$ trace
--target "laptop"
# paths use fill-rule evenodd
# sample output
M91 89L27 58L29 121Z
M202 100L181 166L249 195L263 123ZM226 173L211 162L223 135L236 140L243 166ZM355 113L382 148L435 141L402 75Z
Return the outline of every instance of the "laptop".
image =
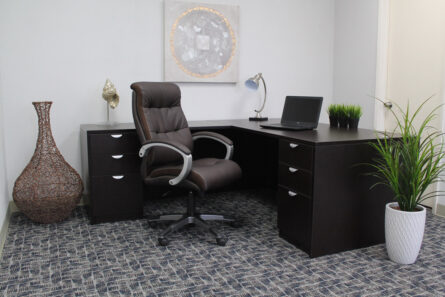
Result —
M276 129L297 130L309 130L317 128L322 104L323 97L294 96L287 96L285 102L282 115L281 122L279 123L270 123L260 124L261 127L266 128Z

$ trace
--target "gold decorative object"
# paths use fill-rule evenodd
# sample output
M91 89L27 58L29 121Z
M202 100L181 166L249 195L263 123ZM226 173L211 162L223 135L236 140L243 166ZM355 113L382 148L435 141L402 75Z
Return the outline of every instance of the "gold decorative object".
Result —
M119 100L119 96L115 87L113 83L108 79L107 79L103 88L103 91L102 96L105 101L107 101L107 122L109 122L109 108L110 106L113 110L114 109L118 106Z

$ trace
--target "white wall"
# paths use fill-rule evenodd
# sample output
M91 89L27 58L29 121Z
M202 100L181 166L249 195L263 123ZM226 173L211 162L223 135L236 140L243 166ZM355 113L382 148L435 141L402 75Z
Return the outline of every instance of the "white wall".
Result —
M372 129L374 120L374 99L375 93L376 71L377 38L378 18L378 0L336 0L335 11L334 78L333 99L336 103L357 104L361 106L363 111L363 115L359 123L359 127Z
M101 97L102 88L106 78L110 78L120 93L121 103L112 115L115 120L123 122L132 121L130 84L135 81L161 81L163 76L163 0L99 0L95 1L43 0L8 0L0 2L0 94L4 104L4 126L7 161L7 177L11 193L13 183L33 154L37 133L37 119L31 101L50 100L54 101L51 114L53 133L59 148L69 163L80 172L79 124L106 121L105 103ZM263 115L280 118L285 95L319 95L325 98L323 109L331 102L333 86L333 48L334 0L283 0L279 2L267 0L206 1L240 5L240 84L181 84L184 111L189 120L247 118L259 104L260 92L253 92L244 88L243 81L257 72L262 71L268 85L269 99ZM327 116L324 112L320 121L327 122Z

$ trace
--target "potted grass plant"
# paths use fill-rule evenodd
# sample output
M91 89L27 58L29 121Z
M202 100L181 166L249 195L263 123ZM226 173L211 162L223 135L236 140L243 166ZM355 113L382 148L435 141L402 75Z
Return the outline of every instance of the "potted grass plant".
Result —
M348 126L348 108L346 105L342 104L340 105L338 105L338 118L339 126L342 128L347 128Z
M411 264L415 262L419 253L424 233L426 214L426 209L419 204L425 200L438 195L438 191L429 192L428 187L439 180L445 165L440 161L445 157L442 133L430 126L432 120L437 116L436 112L441 106L434 108L425 118L420 119L422 110L430 98L425 101L412 113L408 105L405 110L395 103L396 111L390 110L396 122L396 128L390 133L386 132L370 145L377 151L378 156L373 164L369 164L373 169L372 175L380 180L374 185L382 184L393 190L395 202L386 204L385 217L385 235L387 252L390 259L395 262L402 264ZM414 125L417 120L421 120L420 125Z
M330 124L331 127L338 127L338 118L339 106L336 104L330 104L327 111L328 113Z
M362 115L362 110L360 106L356 105L351 105L347 106L348 117L348 121L349 127L351 129L357 129L360 118Z

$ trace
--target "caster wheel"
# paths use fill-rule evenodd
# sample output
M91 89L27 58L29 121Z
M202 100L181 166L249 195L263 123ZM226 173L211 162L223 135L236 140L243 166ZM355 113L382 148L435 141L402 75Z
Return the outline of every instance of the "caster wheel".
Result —
M169 240L166 238L158 238L158 241L161 246L167 246L169 244Z
M216 241L219 246L225 246L227 242L227 238L216 238Z
M241 222L238 220L235 221L231 222L230 221L229 225L234 228L238 228L242 227L242 222Z

